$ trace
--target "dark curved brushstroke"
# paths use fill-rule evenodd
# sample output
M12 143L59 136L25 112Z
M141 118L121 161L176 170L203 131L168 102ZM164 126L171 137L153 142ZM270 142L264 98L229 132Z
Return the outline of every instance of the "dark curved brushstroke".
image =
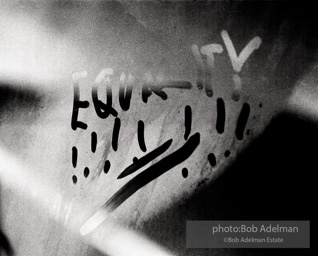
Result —
M235 133L238 140L242 140L244 135L244 130L246 126L249 117L250 111L250 106L248 103L244 103L238 119Z
M197 133L192 136L189 139L183 146L174 152L150 167L148 168L128 182L107 201L103 207L105 209L110 212L114 211L118 207L124 202L131 196L141 188L171 169L184 161L189 157L190 157L199 144L200 142L200 135L201 134Z
M138 123L137 134L138 139L138 143L140 148L143 152L146 152L147 150L145 143L144 134L144 122L140 120Z
M187 140L191 132L192 118L192 111L191 106L187 105L185 108L185 130L184 139Z
M218 98L217 101L217 116L216 129L219 134L222 134L224 132L225 122L225 114L226 116L225 109L225 104L223 99L222 98Z
M125 169L118 177L117 179L120 179L125 177L135 172L146 165L157 157L162 154L169 148L172 143L172 141L174 140L170 139L162 145L149 153L141 158L140 159L134 158L133 160L133 164L132 164Z

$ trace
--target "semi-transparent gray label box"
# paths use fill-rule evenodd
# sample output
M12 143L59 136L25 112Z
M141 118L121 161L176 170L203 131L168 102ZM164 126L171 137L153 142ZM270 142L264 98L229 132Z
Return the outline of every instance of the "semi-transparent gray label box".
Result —
M310 248L310 221L187 221L186 226L186 244L187 248Z

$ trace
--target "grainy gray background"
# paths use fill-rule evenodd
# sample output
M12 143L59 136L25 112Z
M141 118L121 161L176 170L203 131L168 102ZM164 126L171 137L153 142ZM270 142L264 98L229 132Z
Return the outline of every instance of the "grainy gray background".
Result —
M187 160L141 189L113 212L112 217L124 226L139 231L178 255L274 255L278 251L202 250L185 250L185 219L310 219L310 192L307 185L313 151L305 152L306 141L314 146L317 139L310 124L284 116L274 120L274 138L263 131L277 114L286 110L316 121L317 95L316 54L317 46L316 15L310 5L278 2L133 1L104 2L100 1L1 1L0 16L0 143L2 148L29 172L20 174L1 166L1 229L15 255L99 255L98 250L86 243L78 233L81 225L135 174L120 180L116 179L123 169L132 163L133 157L142 157L145 153L140 150L137 139L137 124L140 119L145 123L145 139L148 153L172 137L173 142L169 150L146 167L155 163L184 144L184 109L187 104L192 108L192 135L197 132L201 134L199 146ZM101 119L96 115L91 97L92 86L99 73L106 68L114 70L110 82L113 92L113 105L122 121L116 153L111 146L114 118ZM197 89L198 64L191 49L194 44L200 48L210 44L221 44L224 52L215 55L214 67L210 72L213 97L208 97L204 89ZM189 90L163 89L169 97L165 101L153 93L145 104L141 95L141 84L149 78L150 73L154 79L190 81L193 87ZM74 98L72 73L86 70L88 76L80 80L80 98L90 101L89 109L79 109L79 119L88 125L87 130L71 130L71 120ZM238 55L253 38L258 37L262 40L260 47L251 54L239 72L234 70L221 32L226 30ZM132 75L141 80L134 84L130 109L122 112L118 99L121 72ZM303 165L292 164L287 168L300 167L292 175L295 179L288 181L289 176L284 170L284 164L275 166L270 156L277 160L286 149L270 143L281 139L288 148L294 146L304 154L286 156L291 162L299 160ZM248 103L251 109L243 140L238 140L234 133L243 103ZM219 134L216 129L218 97L224 99L226 114L224 133ZM233 100L234 87L233 74L238 74L241 80L240 99ZM243 162L216 179L228 166L232 166L245 148L247 153L241 157ZM94 130L98 140L96 153L90 152L91 134ZM78 148L78 161L75 169L72 165L72 146ZM260 188L269 190L274 203L273 209ZM211 153L215 154L217 165L211 167L207 157ZM102 171L106 159L112 164L107 175ZM100 99L105 101L105 87L99 86ZM261 135L260 146L247 146ZM107 224L103 223L96 231L102 234ZM186 166L189 175L184 179L181 171ZM91 170L86 178L83 173L86 166ZM303 255L309 251L287 252ZM230 151L230 156L223 156L226 150ZM283 169L279 175L272 170ZM303 194L295 192L298 185ZM75 185L72 179L74 175L78 179ZM286 144L291 141L289 134L296 143ZM299 133L306 137L294 138ZM202 55L205 65L207 58ZM301 175L306 171L306 179ZM264 174L265 166L269 173Z

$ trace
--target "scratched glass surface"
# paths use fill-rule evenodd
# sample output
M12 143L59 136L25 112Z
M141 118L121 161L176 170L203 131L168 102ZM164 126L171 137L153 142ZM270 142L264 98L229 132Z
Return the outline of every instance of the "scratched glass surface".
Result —
M126 227L142 231L145 223L155 215L185 200L213 182L232 161L256 138L261 134L274 116L286 109L316 120L317 114L316 39L313 25L303 9L298 14L293 13L299 6L286 10L284 3L158 2L103 2L97 1L49 2L14 1L0 7L0 40L1 158L8 159L1 164L1 229L12 245L16 255L99 255L103 249L90 241L108 239L112 234L104 229L109 221L115 221ZM174 253L184 255L180 246L176 245ZM178 232L171 230L167 237L178 236Z

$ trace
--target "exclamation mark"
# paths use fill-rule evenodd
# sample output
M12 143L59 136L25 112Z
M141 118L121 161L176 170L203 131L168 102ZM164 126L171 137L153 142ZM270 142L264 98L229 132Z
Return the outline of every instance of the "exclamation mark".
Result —
M187 140L191 132L192 118L192 110L190 106L188 104L185 108L185 130L184 139Z
M238 140L242 140L244 135L244 130L246 126L249 117L250 111L250 106L248 103L244 103L238 119L235 133Z

